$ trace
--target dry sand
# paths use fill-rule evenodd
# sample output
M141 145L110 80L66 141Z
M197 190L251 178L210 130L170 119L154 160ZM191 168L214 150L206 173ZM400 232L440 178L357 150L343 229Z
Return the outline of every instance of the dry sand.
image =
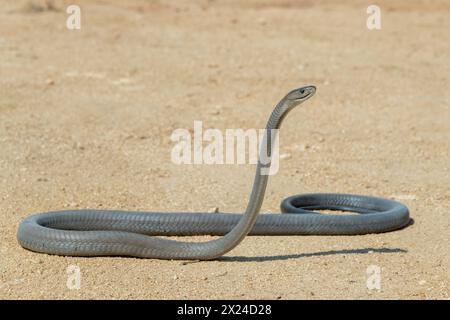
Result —
M450 108L450 4L446 1L376 1L382 10L382 30L370 32L366 27L366 8L372 1L286 1L138 1L105 0L101 1L55 1L55 11L36 1L4 1L0 10L0 298L59 298L223 298L314 299L449 298ZM281 133L281 152L292 155L282 160L279 173L271 178L262 211L277 212L280 199L294 193L319 192L339 192L368 194L400 199L409 207L416 224L397 232L359 236L320 236L248 237L223 260L197 263L113 257L91 258L63 257L32 253L18 246L15 235L19 221L31 213L68 208L105 208L172 211L205 211L218 206L221 211L240 212L245 207L254 171L254 165L178 166L170 162L171 132L177 128L193 128L193 120L202 120L207 128L262 128L273 106L289 89L310 83L319 87L316 96L290 115ZM82 30L67 30L65 7L74 2L82 6ZM80 290L68 290L66 268L70 265L79 265L82 277ZM373 264L381 268L381 290L368 290L366 269Z

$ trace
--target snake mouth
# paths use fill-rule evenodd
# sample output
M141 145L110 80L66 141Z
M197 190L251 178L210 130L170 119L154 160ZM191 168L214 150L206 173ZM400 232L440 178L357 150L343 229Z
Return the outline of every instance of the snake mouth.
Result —
M314 86L308 86L300 89L300 94L304 96L301 98L305 98L311 96L315 93L316 89L316 87Z
M302 87L292 91L288 95L288 99L292 101L302 101L307 99L313 95L316 91L316 87L311 85L312 86L308 86Z

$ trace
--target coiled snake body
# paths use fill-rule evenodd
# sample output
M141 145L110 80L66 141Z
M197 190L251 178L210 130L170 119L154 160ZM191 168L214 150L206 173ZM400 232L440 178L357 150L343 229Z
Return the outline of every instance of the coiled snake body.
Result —
M103 210L71 210L50 212L29 216L21 222L17 234L17 239L21 245L29 250L51 254L74 256L94 256L117 255L164 259L190 259L203 260L214 259L221 256L234 248L249 234L258 235L347 235L385 232L401 228L409 224L409 213L407 207L398 202L386 199L366 196L345 194L308 194L292 196L284 200L281 205L282 214L259 214L268 180L268 174L262 174L262 170L270 168L273 136L288 112L314 94L317 89L313 86L306 86L289 92L275 107L267 123L260 155L265 151L269 157L269 161L258 161L255 178L247 207L243 214L222 213L218 214L192 213L137 212ZM200 234L222 235L222 237L204 242L186 242L157 237L159 235L202 235ZM342 210L360 213L356 215L318 214L314 209Z

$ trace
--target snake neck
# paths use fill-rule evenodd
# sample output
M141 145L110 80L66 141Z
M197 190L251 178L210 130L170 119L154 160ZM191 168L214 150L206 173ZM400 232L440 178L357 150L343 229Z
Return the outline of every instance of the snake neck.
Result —
M310 97L300 100L293 100L289 98L293 91L292 91L279 102L273 110L267 122L259 154L258 162L252 189L245 212L239 222L231 231L221 238L214 240L222 250L222 252L217 252L210 257L213 259L219 257L232 249L240 243L247 235L253 227L260 212L263 202L268 181L270 169L272 162L274 143L278 135L278 130L288 113L301 103ZM265 157L263 162L263 157Z

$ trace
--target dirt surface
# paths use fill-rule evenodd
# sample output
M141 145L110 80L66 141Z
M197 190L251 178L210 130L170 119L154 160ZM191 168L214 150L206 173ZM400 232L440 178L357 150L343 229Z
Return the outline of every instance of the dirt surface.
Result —
M0 298L91 298L213 298L316 299L449 298L450 284L449 238L450 168L450 4L446 1L376 1L382 11L382 29L369 31L366 26L368 1L278 1L105 1L55 1L53 7L37 1L4 1L0 14ZM319 89L315 97L290 114L282 129L280 153L289 154L282 160L279 173L271 178L262 211L277 212L281 199L292 194L312 192L341 192L383 196L405 202L415 223L404 230L382 234L358 236L316 236L248 237L223 260L195 263L114 257L90 258L58 257L23 250L16 241L17 225L30 213L69 208L105 208L165 211L206 211L217 206L221 211L241 212L245 207L254 172L253 165L174 165L170 159L172 131L177 128L192 129L194 120L202 120L204 128L262 128L273 106L290 89L312 83ZM74 2L81 6L81 30L67 30L65 8ZM81 289L67 289L67 266L78 265L81 272ZM368 289L366 269L371 265L381 268L381 289Z

